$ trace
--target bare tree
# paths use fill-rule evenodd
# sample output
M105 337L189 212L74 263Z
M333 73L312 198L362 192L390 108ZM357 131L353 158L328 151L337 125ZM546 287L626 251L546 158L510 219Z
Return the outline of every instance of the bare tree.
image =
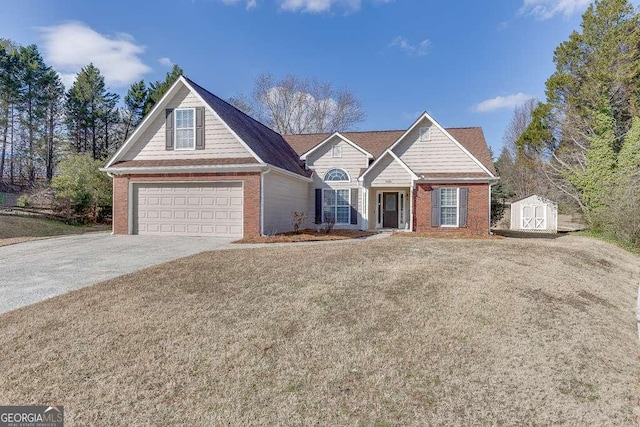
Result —
M529 99L523 104L515 108L511 119L505 131L503 140L504 146L496 165L498 169L502 185L505 193L516 198L525 197L537 193L543 195L548 192L548 186L544 177L542 163L537 152L528 152L517 145L518 140L528 127L531 121L532 114L538 102L534 99Z
M271 74L261 74L256 80L250 97L242 94L229 99L230 104L263 122L279 133L286 134L321 133L348 130L365 119L365 115L358 99L349 89L336 90L331 83L324 83L317 80L306 80L296 75L288 75L281 79L277 79Z

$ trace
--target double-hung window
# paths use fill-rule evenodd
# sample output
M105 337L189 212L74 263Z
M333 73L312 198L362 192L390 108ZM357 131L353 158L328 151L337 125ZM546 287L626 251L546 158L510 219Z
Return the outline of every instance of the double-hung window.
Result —
M328 222L334 219L336 224L350 224L350 189L323 189L323 222Z
M177 109L174 111L175 119L175 150L195 150L195 108L186 108L184 109Z
M459 188L440 188L440 225L444 227L457 227L459 223L458 215L459 209Z

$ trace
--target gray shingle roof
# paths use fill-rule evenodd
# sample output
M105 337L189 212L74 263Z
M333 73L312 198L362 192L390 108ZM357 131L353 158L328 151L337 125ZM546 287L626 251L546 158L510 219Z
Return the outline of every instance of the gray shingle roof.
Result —
M303 176L310 176L311 172L305 170L301 167L298 155L282 136L208 91L186 77L184 78L198 94L220 117L251 149L260 159L266 163Z

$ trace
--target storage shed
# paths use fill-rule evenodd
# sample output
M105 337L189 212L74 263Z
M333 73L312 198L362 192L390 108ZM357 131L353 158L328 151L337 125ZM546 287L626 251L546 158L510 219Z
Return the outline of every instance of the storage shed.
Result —
M558 215L557 202L535 195L525 198L511 203L510 216L510 229L515 231L534 232L557 233Z

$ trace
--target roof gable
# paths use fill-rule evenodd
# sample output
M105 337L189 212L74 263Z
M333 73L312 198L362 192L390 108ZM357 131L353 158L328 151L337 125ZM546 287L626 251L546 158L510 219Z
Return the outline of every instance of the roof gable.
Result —
M185 77L184 78L187 83L220 118L263 162L303 176L309 176L309 172L304 170L300 165L298 155L281 135L254 119Z
M123 155L128 151L139 137L149 126L152 121L161 114L169 101L182 87L186 87L200 99L203 103L227 128L257 161L261 164L268 164L307 178L311 174L300 166L298 155L280 135L267 127L229 104L182 75L169 89L123 145L107 163L105 169L122 160Z
M335 132L313 147L301 155L300 158L304 160L311 154L320 148L327 143L331 142L334 138L338 138L345 142L357 150L364 154L369 158L373 158L373 155L361 147L338 132Z
M491 177L495 177L495 174L480 161L445 129L426 112L424 112L403 135L388 148L388 151L392 151L396 147L408 136L412 134L417 127L426 122L434 126L441 132L465 154Z

